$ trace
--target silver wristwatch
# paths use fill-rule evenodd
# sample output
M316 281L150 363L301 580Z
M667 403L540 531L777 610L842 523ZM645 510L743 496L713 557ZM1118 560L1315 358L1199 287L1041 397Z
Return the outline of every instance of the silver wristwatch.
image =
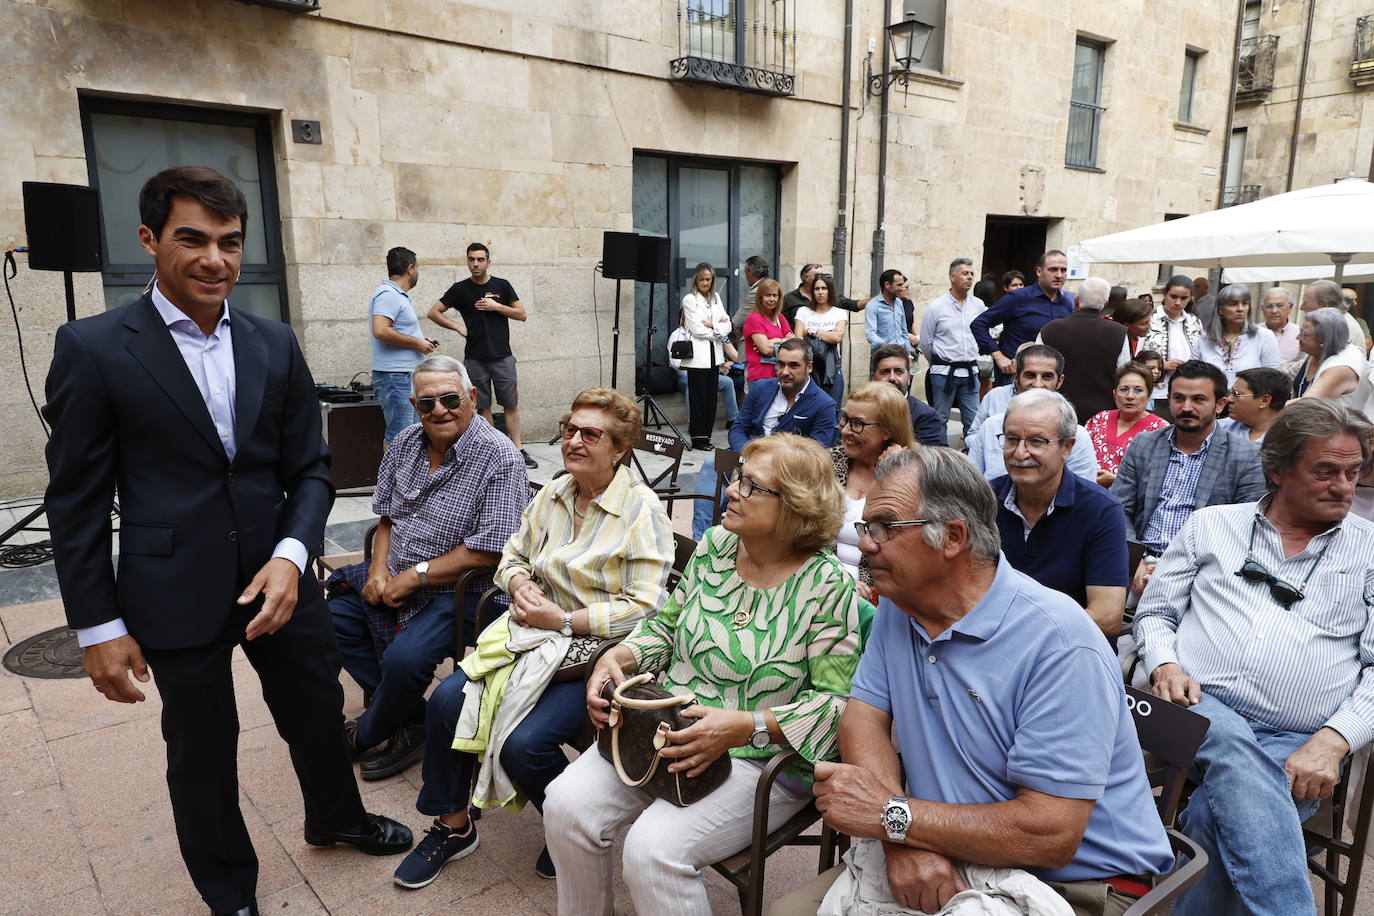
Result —
M750 747L760 750L767 748L772 742L764 713L760 711L753 711L755 728L749 740Z
M414 568L418 578L421 587L427 587L430 585L428 576L430 563L426 560L416 564Z
M884 808L880 820L889 840L895 843L905 843L912 819L908 800L900 797L894 797L889 800Z
M573 627L573 616L571 612L565 610L563 616L563 625L559 632L563 636L571 638L574 634Z

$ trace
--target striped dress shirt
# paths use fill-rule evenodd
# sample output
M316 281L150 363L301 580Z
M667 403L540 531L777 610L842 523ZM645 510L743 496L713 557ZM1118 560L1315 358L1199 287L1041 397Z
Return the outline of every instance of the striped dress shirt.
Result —
M1262 514L1270 497L1259 502L1216 506L1195 510L1162 557L1135 611L1134 634L1148 671L1166 663L1177 663L1209 693L1246 718L1278 730L1310 734L1325 726L1337 730L1354 750L1374 739L1374 628L1371 624L1371 606L1374 602L1374 524L1352 514L1310 541L1305 550L1285 559L1281 536ZM1252 556L1275 576L1302 589L1306 596L1286 610L1271 596L1268 586L1235 576L1245 561L1252 526L1258 516ZM1324 548L1326 552L1304 586L1303 581Z
M654 615L666 599L666 585L676 550L670 521L653 491L636 477L630 468L621 466L606 489L591 501L579 532L574 529L575 480L570 474L556 479L539 491L527 508L519 529L506 546L494 580L509 595L516 575L524 575L536 582L551 602L569 611L586 607L589 635L611 637L629 633L641 618Z

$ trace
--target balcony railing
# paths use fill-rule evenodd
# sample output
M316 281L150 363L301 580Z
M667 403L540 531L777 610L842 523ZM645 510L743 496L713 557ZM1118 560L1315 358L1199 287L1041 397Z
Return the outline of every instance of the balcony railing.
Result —
M1265 99L1273 88L1278 39L1278 35L1265 35L1242 40L1236 87L1236 100L1240 103Z
M670 63L670 73L676 79L714 84L740 90L775 95L792 95L795 91L795 62L797 31L792 0L678 0L678 57Z
M1261 185L1244 185L1232 186L1224 188L1222 194L1221 207L1227 207L1254 202L1259 199L1261 192Z
M1357 19L1355 39L1350 74L1351 78L1357 86L1365 86L1374 85L1374 15L1367 15Z
M1103 108L1093 103L1071 100L1068 125L1065 165L1080 168L1097 168L1097 157L1100 122Z

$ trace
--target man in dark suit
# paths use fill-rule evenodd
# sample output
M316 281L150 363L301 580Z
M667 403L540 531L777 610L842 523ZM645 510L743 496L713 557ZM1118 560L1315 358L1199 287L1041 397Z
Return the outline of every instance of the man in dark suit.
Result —
M150 667L162 697L168 783L180 847L195 887L215 913L256 914L257 860L238 805L236 753L239 728L231 676L232 649L240 645L258 673L265 700L287 744L305 799L305 840L313 845L351 844L371 854L401 853L412 844L409 830L394 821L365 812L353 776L341 712L340 659L328 611L315 583L301 584L312 546L320 543L333 495L311 376L290 328L227 307L241 262L247 214L245 197L228 179L211 169L182 166L153 175L140 193L140 243L156 263L156 282L138 302L60 327L47 383L45 414L52 427L46 504L67 618L84 650L84 669L107 700L132 703L146 698L129 677L147 683ZM111 566L110 506L117 493L121 514L118 573Z
M870 380L887 382L897 388L907 400L915 440L922 445L936 446L948 444L947 425L929 404L910 395L909 391L912 383L911 365L913 357L911 351L897 344L884 344L872 350Z
M1080 285L1075 310L1071 315L1048 322L1041 328L1037 341L1054 348L1064 355L1066 363L1070 368L1060 392L1074 407L1077 415L1085 425L1095 414L1115 408L1114 390L1116 369L1131 359L1126 326L1115 321L1103 320L1103 309L1111 290L1110 284L1103 278L1089 277Z

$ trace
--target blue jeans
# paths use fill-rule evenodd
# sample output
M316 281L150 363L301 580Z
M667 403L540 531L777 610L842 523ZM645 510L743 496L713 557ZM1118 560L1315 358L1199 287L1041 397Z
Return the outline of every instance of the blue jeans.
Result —
M524 720L513 730L500 750L500 763L534 806L542 813L548 786L569 765L561 745L578 739L586 716L584 682L550 683ZM452 742L465 698L463 689L469 680L460 669L442 681L432 694L426 712L426 737L422 771L423 784L415 806L420 813L433 817L465 810L469 804L476 758L473 754L452 750Z
M694 492L709 498L693 500L692 537L699 542L706 528L711 526L714 507L713 500L715 493L716 472L714 461L714 450L704 460L694 486ZM721 511L723 512L727 502L722 490L721 501Z
M958 407L965 440L979 406L979 382L976 368L968 370L970 374L967 378L957 378L952 374L958 370L951 368L950 374L942 375L928 374L933 400L931 404L944 424L948 423L952 407Z
M725 418L727 426L733 422L738 412L736 390L733 379L727 375L721 375L718 382L718 397L724 408ZM684 395L685 405L690 416L690 397L686 381L687 377L686 370L677 369L678 386Z
M360 748L374 747L386 740L402 725L418 725L425 721L425 691L432 681L436 667L454 651L455 636L452 593L437 595L418 611L379 657L368 624L368 605L359 593L350 592L328 601L344 667L363 690L372 693L371 704L358 719L357 741ZM465 596L465 633L471 643L475 638L475 610L480 596L469 593Z
M389 444L404 428L419 422L419 417L408 399L412 393L411 373L407 372L373 371L371 377L375 394L380 404L385 420L384 442Z
M845 377L842 370L837 370L830 386L823 388L830 396L834 401L838 408L842 403L845 389Z
M1309 739L1309 734L1277 731L1248 720L1207 694L1192 710L1211 719L1210 728L1195 760L1193 778L1201 782L1178 819L1181 831L1203 847L1211 860L1200 882L1184 893L1174 905L1174 916L1244 916L1300 916L1315 913L1315 903L1309 880L1301 823L1315 812L1320 802L1293 800L1283 767L1287 757Z

